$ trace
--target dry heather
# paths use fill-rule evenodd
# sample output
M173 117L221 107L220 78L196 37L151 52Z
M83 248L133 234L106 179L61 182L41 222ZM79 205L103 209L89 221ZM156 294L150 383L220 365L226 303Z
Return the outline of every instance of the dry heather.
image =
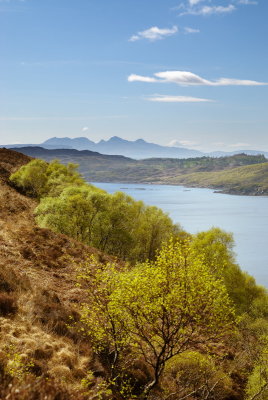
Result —
M36 205L35 200L23 196L8 184L8 176L22 165L28 162L30 158L19 153L0 148L0 378L3 382L0 386L0 399L63 399L80 398L78 394L73 396L68 390L68 386L79 388L80 383L90 369L98 376L98 368L95 364L89 344L78 336L69 326L71 316L73 320L78 320L77 305L83 299L83 291L75 286L75 270L72 262L78 263L93 253L106 260L105 256L101 256L97 251L67 237L36 226L33 217L33 211ZM22 384L22 377L37 377L27 386ZM40 393L40 397L31 397L29 386ZM61 393L57 388L58 383L54 383L54 379L65 385ZM46 381L41 380L41 376L46 377ZM14 379L18 382L12 386Z

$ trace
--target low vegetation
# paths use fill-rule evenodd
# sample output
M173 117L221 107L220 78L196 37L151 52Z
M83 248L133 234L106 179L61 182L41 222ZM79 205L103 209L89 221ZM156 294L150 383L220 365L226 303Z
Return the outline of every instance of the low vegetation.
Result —
M268 391L267 365L268 313L268 298L266 289L256 284L254 279L242 271L234 260L232 235L217 228L191 235L174 226L168 216L154 207L148 207L121 193L110 195L86 183L77 172L74 165L64 166L55 161L49 164L43 161L26 159L8 162L15 155L11 152L2 153L7 173L1 176L0 196L9 202L1 202L0 265L0 399L59 400L71 399L104 400L183 400L242 400L267 399ZM27 162L20 170L14 170Z
M212 172L201 172L192 174L188 174L185 178L183 177L174 178L174 180L169 183L178 183L185 185L204 187L211 187L228 193L244 195L268 195L268 162L259 164L233 168L231 170Z

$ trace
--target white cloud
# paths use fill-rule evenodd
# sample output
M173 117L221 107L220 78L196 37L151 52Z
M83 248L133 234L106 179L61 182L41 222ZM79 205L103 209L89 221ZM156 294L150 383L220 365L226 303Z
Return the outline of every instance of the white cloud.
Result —
M178 147L191 146L193 147L199 145L199 143L195 141L187 140L173 140L169 142L167 146L172 147Z
M136 81L150 83L154 82L158 82L158 80L152 77L147 77L134 74L132 74L128 77L128 81L130 82L134 82Z
M184 33L186 34L190 34L199 33L200 31L201 30L189 27L185 27L184 29Z
M201 77L191 72L187 71L165 71L163 72L158 72L153 75L159 79L152 77L147 77L133 74L128 77L128 81L131 82L137 81L144 82L162 82L175 83L181 86L258 86L267 85L267 83L250 80L245 80L225 78L220 78L216 80L208 80Z
M203 5L205 6L195 8L191 7L187 9L180 14L181 16L186 15L200 15L207 16L215 14L228 14L236 10L236 7L232 4L227 5L229 6L213 6Z
M176 26L171 27L173 28L163 28L163 29L156 27L158 26L154 26L146 30L137 33L137 34L130 36L132 37L128 40L133 42L138 40L145 39L149 40L150 41L154 41L163 39L166 37L171 36L177 33L178 31L178 27Z
M154 95L156 96L148 97L147 100L153 102L173 103L192 103L209 102L213 102L213 100L206 99L193 97L185 96L180 96L162 95Z
M193 6L198 4L202 1L205 1L203 0L188 0L190 6Z
M82 129L82 132L85 132L89 130L89 127L88 126L84 126Z

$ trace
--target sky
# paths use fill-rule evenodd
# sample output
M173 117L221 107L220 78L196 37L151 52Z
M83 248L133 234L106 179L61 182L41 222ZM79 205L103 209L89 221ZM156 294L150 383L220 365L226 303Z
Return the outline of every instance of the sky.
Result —
M142 139L164 145L173 145L207 151L218 150L256 149L268 151L268 52L267 48L268 28L268 0L0 0L0 144L40 143L51 137L74 137L85 136L94 141L117 136L130 140Z

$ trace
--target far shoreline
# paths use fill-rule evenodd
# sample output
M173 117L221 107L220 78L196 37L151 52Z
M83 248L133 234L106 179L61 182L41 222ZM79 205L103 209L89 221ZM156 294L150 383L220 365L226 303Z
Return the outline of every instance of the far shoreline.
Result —
M169 186L182 187L186 189L209 189L213 191L213 193L218 194L225 194L233 196L252 197L256 198L257 197L268 197L268 193L261 194L254 192L253 194L252 192L246 193L235 192L231 190L227 191L229 190L222 189L218 187L209 186L187 185L178 184L166 182L149 182L131 181L133 182L123 181L90 181L85 178L87 182L92 184L97 183L114 184L135 185L149 185L147 186L154 185Z

